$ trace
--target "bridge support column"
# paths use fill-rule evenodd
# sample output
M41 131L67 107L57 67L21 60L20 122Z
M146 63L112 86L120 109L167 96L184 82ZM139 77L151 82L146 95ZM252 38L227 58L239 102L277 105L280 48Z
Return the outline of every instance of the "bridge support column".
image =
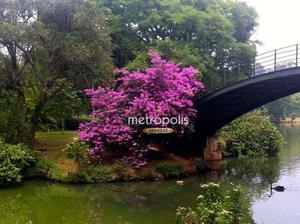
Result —
M218 161L222 159L222 153L218 144L218 142L215 136L208 136L206 139L206 145L204 151L204 160L207 161Z

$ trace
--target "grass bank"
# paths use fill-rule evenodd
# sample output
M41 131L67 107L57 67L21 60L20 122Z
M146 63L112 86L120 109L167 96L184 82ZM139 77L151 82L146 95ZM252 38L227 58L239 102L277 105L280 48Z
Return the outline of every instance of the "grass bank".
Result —
M173 154L154 151L150 151L151 156L147 167L137 169L128 164L117 162L110 160L106 160L96 163L94 162L88 165L81 166L73 160L67 158L65 152L62 151L68 143L71 142L74 137L78 137L76 132L69 131L64 133L58 132L39 132L36 136L36 141L33 149L38 159L37 164L27 172L27 177L36 178L36 177L45 178L61 182L70 183L98 183L124 181L139 181L143 180L156 181L173 178L177 178L194 175L204 170L204 164L199 160L184 158Z

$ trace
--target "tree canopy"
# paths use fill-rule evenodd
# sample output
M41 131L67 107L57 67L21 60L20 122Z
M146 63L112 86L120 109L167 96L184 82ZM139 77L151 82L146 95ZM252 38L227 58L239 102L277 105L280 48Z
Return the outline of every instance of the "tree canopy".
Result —
M163 58L173 60L181 63L185 66L192 66L199 70L198 79L202 79L209 91L220 87L231 80L246 77L251 74L251 59L255 53L255 46L249 39L257 24L255 10L244 3L231 1L213 0L95 0L1 0L0 7L0 105L3 109L0 113L0 119L4 121L0 127L0 135L10 142L32 142L39 123L47 116L53 116L62 121L73 113L72 104L68 102L70 98L83 101L82 90L95 87L99 85L108 87L112 86L113 69L123 67L131 71L138 68L143 69L148 67L148 61L147 52L152 49L158 51ZM55 112L56 105L59 109Z
M17 92L18 110L22 123L26 123L27 131L22 126L20 132L24 135L28 135L29 140L33 139L42 110L49 100L56 97L65 88L67 81L71 81L78 90L102 83L109 78L112 68L110 53L111 49L110 38L106 29L104 20L99 11L92 4L85 1L77 0L45 0L5 0L0 2L0 56L1 82L2 90ZM30 93L32 88L36 89L34 98L29 99Z
M225 76L229 79L236 78L237 75L244 76L249 76L251 73L251 59L256 53L254 45L249 39L257 24L256 19L257 15L254 9L250 7L245 3L239 2L216 0L145 0L141 1L135 0L130 0L126 1L120 0L97 0L98 4L100 8L105 8L111 33L112 42L117 46L113 49L115 64L120 67L125 65L132 69L138 67L144 66L143 60L149 48L155 48L165 57L180 61L187 65L192 65L198 68L202 73L205 82L212 85L206 85L211 88L217 88Z

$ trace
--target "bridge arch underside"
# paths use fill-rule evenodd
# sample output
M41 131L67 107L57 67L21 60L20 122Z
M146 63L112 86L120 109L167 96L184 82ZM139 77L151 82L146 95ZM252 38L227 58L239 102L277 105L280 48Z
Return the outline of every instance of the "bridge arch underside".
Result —
M203 138L209 136L214 135L216 131L231 121L252 110L277 99L300 92L300 68L290 68L292 69L281 70L258 76L245 80L219 90L201 99L196 103L197 113L197 118L195 127L197 136Z

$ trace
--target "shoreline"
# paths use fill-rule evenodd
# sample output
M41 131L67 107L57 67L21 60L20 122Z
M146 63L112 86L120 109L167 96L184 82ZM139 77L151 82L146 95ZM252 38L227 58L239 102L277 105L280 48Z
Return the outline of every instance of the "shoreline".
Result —
M133 182L142 181L157 182L174 179L180 180L187 177L196 176L203 173L208 169L203 160L194 158L186 159L176 156L175 158L162 160L151 161L147 167L141 168L134 168L127 164L116 163L108 164L103 163L103 164L88 165L79 169L67 172L63 170L60 166L52 161L41 159L37 159L36 165L27 169L24 175L23 181L38 179L41 179L49 181L70 184L96 184L118 182Z

